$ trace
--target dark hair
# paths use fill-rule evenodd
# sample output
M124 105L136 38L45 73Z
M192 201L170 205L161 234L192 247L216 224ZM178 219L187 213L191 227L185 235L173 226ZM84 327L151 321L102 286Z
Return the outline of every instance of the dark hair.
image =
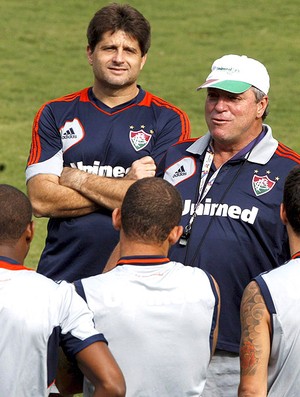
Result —
M119 30L123 31L138 41L142 55L143 56L147 53L150 47L151 35L151 30L150 25L146 18L137 10L128 4L121 4L113 3L98 10L90 22L87 31L88 43L92 52L93 52L98 42L101 41L103 34L110 31L113 33Z
M16 188L12 186L4 184L0 184L0 243L11 241L17 241L25 230L27 226L31 221L32 217L32 209L31 204L27 196L22 192Z
M166 240L169 234L174 227L179 224L182 212L182 199L177 189L168 182L160 178L153 177L141 179L135 182L128 190L123 201L121 212L122 227L124 232L128 237L144 241L160 243Z
M300 235L300 165L297 165L290 171L285 181L284 187L283 200L283 204L284 204L288 221L295 232Z

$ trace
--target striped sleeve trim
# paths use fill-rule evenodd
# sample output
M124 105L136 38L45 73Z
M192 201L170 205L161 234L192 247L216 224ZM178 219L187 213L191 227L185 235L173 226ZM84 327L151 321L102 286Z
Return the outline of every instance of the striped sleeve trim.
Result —
M181 135L178 141L179 142L180 142L189 138L191 133L191 130L190 121L187 115L184 111L164 100L148 92L146 92L145 98L141 101L140 105L143 106L150 106L151 102L158 106L164 107L168 109L172 110L177 113L180 118L182 127Z
M47 104L44 104L40 109L36 115L33 123L32 132L32 139L30 153L27 166L28 165L29 166L33 164L38 162L41 156L41 152L42 150L41 148L40 137L38 133L39 123L40 118L42 113L44 109Z
M181 141L179 141L173 144L172 146L176 146L181 144L184 143L188 143L192 144L193 143L199 139L199 137L192 137L185 139Z
M89 101L88 94L88 88L85 89L50 101L46 102L40 109L37 113L34 120L32 130L32 141L31 146L30 153L27 166L38 163L40 159L42 150L39 133L38 134L39 128L39 124L41 116L43 111L47 105L56 102L70 102L74 100L79 97L81 101L85 102Z
M275 153L279 156L295 161L296 163L300 163L300 155L280 142L279 143Z

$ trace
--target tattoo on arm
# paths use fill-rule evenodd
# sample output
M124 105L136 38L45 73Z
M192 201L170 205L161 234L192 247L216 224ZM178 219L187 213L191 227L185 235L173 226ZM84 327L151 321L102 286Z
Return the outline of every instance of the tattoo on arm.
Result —
M252 281L245 290L242 301L241 309L242 336L240 349L241 365L241 371L243 375L255 375L259 361L263 353L263 342L260 337L262 332L262 322L267 311L264 301L259 288L256 282Z

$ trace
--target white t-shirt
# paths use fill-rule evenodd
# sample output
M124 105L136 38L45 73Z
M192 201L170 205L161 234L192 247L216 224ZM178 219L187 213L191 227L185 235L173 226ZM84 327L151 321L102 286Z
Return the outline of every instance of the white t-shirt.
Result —
M0 319L1 327L0 350L0 397L41 397L48 396L51 384L55 381L59 342L61 340L71 357L92 343L99 340L105 341L104 337L96 331L93 325L93 317L86 304L76 293L73 285L63 282L58 284L37 273L22 266L7 258L0 257Z
M296 258L281 266L271 271L262 274L255 279L259 285L267 307L271 317L272 325L272 330L271 349L268 370L268 396L273 397L279 396L286 397L298 396L300 392L300 367L299 363L300 349L300 324L298 314L298 309L300 305L300 252Z
M212 332L215 326L217 300L214 286L210 277L203 270L172 262L165 258L158 260L151 258L153 264L149 264L149 257L132 260L127 258L125 263L135 263L119 265L110 272L81 280L75 284L79 292L82 287L90 309L94 312L96 328L101 329L108 341L110 349L115 357L125 377L128 397L169 397L200 396L206 380L206 373L211 355ZM86 387L84 393L84 397L93 396Z

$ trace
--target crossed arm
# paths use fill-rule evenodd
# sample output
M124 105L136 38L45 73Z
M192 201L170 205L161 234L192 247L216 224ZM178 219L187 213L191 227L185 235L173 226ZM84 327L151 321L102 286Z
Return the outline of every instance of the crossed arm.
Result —
M120 206L127 189L138 179L145 177L151 177L155 175L156 166L153 159L149 156L134 161L127 176L123 178L110 178L92 174L76 169L65 167L60 177L52 174L39 174L31 178L27 184L28 195L32 204L35 216L40 217L71 217L85 215L93 212L102 207L113 209Z
M270 353L270 316L259 288L256 282L252 281L246 288L243 295L241 306L241 322L242 330L240 350L240 362L241 376L238 394L239 397L267 397L267 386L268 364Z

